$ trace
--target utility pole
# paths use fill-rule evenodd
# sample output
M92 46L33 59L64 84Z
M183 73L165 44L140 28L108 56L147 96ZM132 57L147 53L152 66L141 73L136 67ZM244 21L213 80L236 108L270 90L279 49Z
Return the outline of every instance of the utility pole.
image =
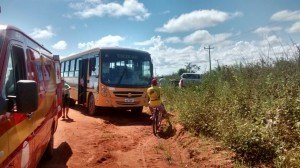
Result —
M216 63L217 61L218 67L220 66L219 63L219 59L215 59Z
M208 49L209 51L209 59L210 71L211 73L211 59L210 50L215 48L213 47L211 47L210 44L208 48L206 47L204 47L204 49Z

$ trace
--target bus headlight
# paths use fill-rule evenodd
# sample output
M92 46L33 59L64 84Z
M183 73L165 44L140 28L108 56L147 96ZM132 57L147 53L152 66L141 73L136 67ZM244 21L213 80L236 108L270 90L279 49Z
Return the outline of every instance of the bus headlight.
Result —
M102 85L100 89L101 94L103 97L107 97L108 95L108 91L107 87Z

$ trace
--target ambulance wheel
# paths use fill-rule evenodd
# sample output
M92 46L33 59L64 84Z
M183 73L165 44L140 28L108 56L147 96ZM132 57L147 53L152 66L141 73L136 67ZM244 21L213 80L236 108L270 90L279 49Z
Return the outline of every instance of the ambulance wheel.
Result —
M91 116L95 115L96 108L95 105L95 100L93 95L90 95L88 101L88 114Z
M45 154L44 152L45 159L49 160L53 157L54 151L54 136L52 133L50 140L46 149Z

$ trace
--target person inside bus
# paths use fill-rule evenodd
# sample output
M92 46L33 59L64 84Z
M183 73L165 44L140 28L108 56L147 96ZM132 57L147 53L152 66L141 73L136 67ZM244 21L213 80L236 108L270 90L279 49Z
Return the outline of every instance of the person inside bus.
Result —
M65 117L69 119L68 113L69 109L69 107L70 95L69 90L72 88L67 84L68 83L63 80L64 85L63 92L63 105L62 118L64 119Z
M161 88L157 86L157 79L154 78L151 82L151 87L147 89L147 93L149 98L149 108L151 112L151 116L150 119L152 119L153 109L156 107L163 113L163 117L166 118L168 117L167 112L165 109L163 102L162 104L161 95ZM168 121L169 123L169 120Z

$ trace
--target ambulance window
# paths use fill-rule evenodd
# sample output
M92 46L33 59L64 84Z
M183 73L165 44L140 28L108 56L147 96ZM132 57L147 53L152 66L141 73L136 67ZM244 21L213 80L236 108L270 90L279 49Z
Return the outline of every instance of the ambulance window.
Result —
M25 58L24 52L22 48L15 46L14 45L11 49L11 55L9 56L8 65L5 77L5 94L6 96L11 95L15 95L15 90L16 82L23 79L26 79L26 75Z
M14 95L15 87L13 68L12 60L11 57L9 57L7 69L6 73L5 82L5 96L12 95Z
M38 79L39 81L43 81L43 79L42 66L41 62L37 61L35 61L35 65L37 74L38 74Z
M51 69L51 63L49 59L44 55L42 55L44 62L43 60L42 66L42 70L44 71L42 71L45 82L46 81L50 80L51 71L52 67Z

